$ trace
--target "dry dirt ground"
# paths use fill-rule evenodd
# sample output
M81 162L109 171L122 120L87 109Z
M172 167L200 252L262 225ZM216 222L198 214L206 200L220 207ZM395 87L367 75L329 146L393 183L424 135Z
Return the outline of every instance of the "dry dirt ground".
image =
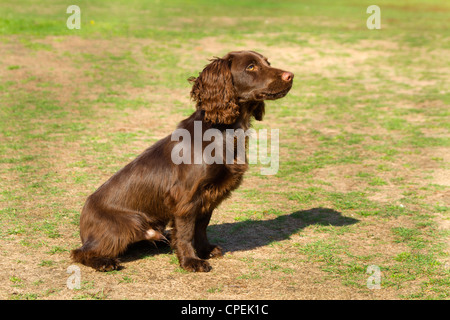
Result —
M418 271L410 276L395 269L403 256L414 253L408 240L399 241L397 230L415 230L418 223L410 214L389 215L361 214L349 205L336 208L333 196L370 190L367 199L357 204L363 207L368 200L382 207L392 204L419 212L424 210L422 204L448 206L449 169L444 165L450 162L449 149L442 146L416 151L408 146L401 148L400 156L380 162L378 149L365 148L363 144L372 138L364 137L360 145L351 144L351 149L363 155L363 161L350 163L328 163L303 173L294 165L290 172L281 171L281 176L260 176L258 165L252 167L240 189L215 212L209 230L210 238L222 245L227 252L223 258L211 261L212 271L208 273L187 273L179 268L174 254L166 247L145 242L134 246L122 257L124 270L101 273L80 265L81 289L70 290L67 286L70 250L80 245L77 222L84 199L114 172L155 141L171 132L193 107L189 99L189 85L170 85L171 78L165 73L175 70L165 65L155 70L145 51L156 44L147 39L97 40L74 37L50 37L25 43L11 36L0 43L0 77L7 86L3 95L9 107L22 103L29 106L17 113L0 137L10 146L18 145L1 154L2 213L0 299L386 299L423 297L427 271ZM387 59L399 50L394 42L384 41L343 45L327 40L311 39L308 46L269 46L252 39L243 39L233 50L249 48L263 52L275 66L293 71L296 76L292 96L284 104L301 111L279 110L284 102L267 103L267 117L256 128L280 128L280 159L285 168L313 155L326 140L318 140L317 131L325 137L339 137L329 142L338 143L341 132L357 137L363 133L371 137L395 134L384 127L363 127L332 116L325 108L302 108L309 100L324 92L311 89L302 76L313 73L329 79L358 77L366 95L372 94L384 99L378 82L368 75L377 68L369 61L383 57ZM175 50L176 66L187 66L177 77L183 80L201 70L211 56L225 54L231 44L218 37L198 40ZM437 80L403 78L401 74L392 76L391 80L410 95L421 86L433 85ZM430 208L423 226L449 229L448 211L439 212ZM380 265L382 272L382 289L367 289L367 265ZM42 116L36 101L46 99L57 106ZM404 115L408 123L427 121L421 112ZM403 106L397 100L395 108L426 108L427 101ZM436 137L447 134L440 128L431 126L426 135ZM438 240L425 231L420 237L425 244ZM440 255L440 268L445 268L445 256ZM107 61L97 60L103 54L113 58ZM124 81L107 81L124 74ZM412 193L417 201L403 202ZM338 144L333 150L346 147ZM425 288L432 293L432 285Z

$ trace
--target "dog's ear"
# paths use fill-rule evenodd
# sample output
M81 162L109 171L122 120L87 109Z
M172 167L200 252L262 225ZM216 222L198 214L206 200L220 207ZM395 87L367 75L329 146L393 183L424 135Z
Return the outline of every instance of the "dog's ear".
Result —
M252 113L255 119L259 121L262 121L265 111L265 105L263 101L257 101L254 106L253 109Z
M188 79L193 85L191 92L191 98L196 102L197 108L204 111L204 120L216 124L230 124L234 123L239 115L239 107L236 98L236 92L233 83L231 71L231 56L228 55L223 58L214 58L204 69L197 78L190 78Z

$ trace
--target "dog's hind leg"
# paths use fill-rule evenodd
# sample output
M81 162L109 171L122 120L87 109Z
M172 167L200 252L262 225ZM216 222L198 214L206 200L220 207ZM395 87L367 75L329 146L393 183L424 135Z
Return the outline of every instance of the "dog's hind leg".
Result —
M92 206L88 201L81 214L80 225L80 233L83 244L81 248L73 250L71 254L73 260L80 263L93 268L99 271L109 271L119 269L119 261L118 256L126 250L129 244L150 237L157 238L158 234L150 232L146 233L146 228L143 217L135 211L104 207Z

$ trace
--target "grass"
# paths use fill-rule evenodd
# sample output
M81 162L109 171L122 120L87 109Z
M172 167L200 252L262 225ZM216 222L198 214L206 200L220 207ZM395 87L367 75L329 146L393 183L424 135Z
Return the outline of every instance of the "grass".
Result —
M1 0L0 35L0 119L0 238L2 258L15 268L0 277L0 297L7 299L40 299L193 298L198 299L283 298L449 299L448 234L449 205L445 197L448 192L449 103L448 74L448 3L441 1L380 1L383 29L368 31L365 25L369 2L289 1L169 1L113 0L106 6L100 2L77 1L82 13L80 31L65 28L67 1L59 0L41 4L31 0L18 4ZM280 166L276 176L260 176L260 164L252 165L241 188L215 212L209 231L210 237L229 251L222 260L212 261L213 271L205 276L182 271L174 254L166 249L149 247L133 250L121 271L105 274L94 273L82 267L82 288L73 292L64 287L71 248L79 246L79 214L86 197L105 180L152 143L171 132L179 121L193 111L187 78L198 73L211 57L246 48L263 52L273 65L295 72L294 88L283 100L267 102L265 121L253 124L255 128L280 129ZM367 267L377 265L382 273L381 291L367 289ZM179 284L189 283L189 289L172 294Z

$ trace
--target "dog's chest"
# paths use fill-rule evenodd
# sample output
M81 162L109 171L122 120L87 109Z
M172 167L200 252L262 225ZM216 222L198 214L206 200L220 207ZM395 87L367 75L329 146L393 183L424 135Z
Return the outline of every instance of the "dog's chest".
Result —
M206 211L212 210L231 194L232 191L239 187L242 182L245 171L248 169L248 164L239 164L223 165L220 170L215 172L215 179L206 185L202 193L204 209Z

